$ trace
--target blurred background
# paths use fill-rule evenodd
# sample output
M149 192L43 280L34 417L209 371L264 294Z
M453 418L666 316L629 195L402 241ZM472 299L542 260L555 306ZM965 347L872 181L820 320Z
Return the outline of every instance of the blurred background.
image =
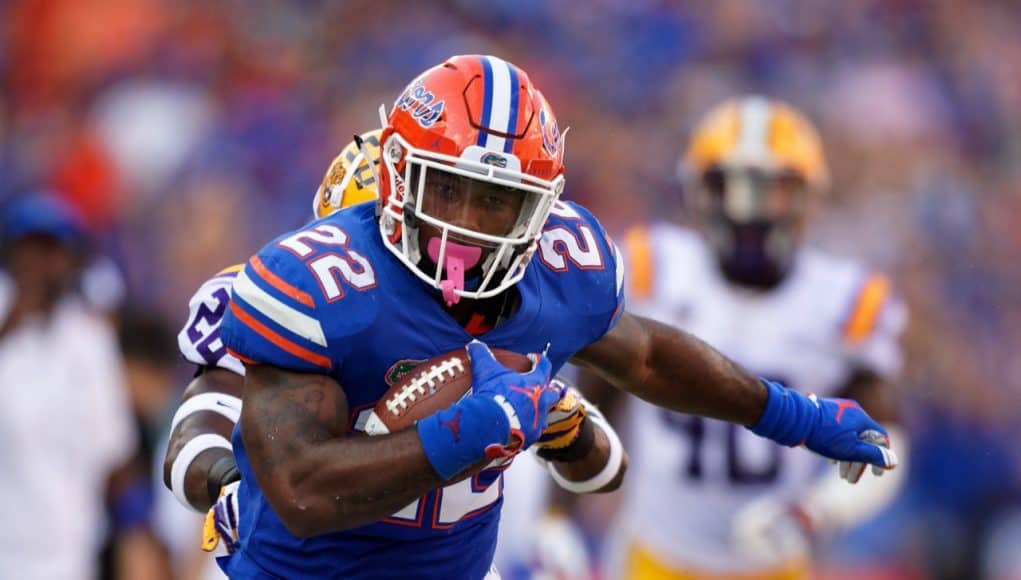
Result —
M711 106L732 95L757 92L789 101L815 119L823 134L835 185L811 232L817 243L838 253L858 257L891 273L911 312L902 394L915 450L907 488L891 509L860 529L827 545L821 565L828 577L1021 578L1021 474L1016 431L1021 410L1021 129L1021 3L1007 0L686 1L632 0L454 0L416 3L383 1L9 0L0 7L0 197L48 188L78 206L93 240L93 265L82 291L113 314L127 335L131 404L151 454L193 369L175 358L173 335L184 322L188 299L201 282L224 267L241 262L276 234L308 221L313 194L330 159L358 132L378 127L378 106L391 103L412 76L456 53L495 53L524 68L549 99L562 127L569 126L566 196L590 207L613 233L654 217L683 216L675 165L692 123ZM198 543L193 537L161 539L179 555ZM599 551L599 530L590 529L591 542ZM155 495L168 494L155 479Z

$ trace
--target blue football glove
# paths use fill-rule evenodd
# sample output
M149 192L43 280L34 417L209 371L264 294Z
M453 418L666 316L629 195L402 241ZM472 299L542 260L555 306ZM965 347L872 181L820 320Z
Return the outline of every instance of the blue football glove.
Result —
M545 356L535 354L529 355L533 362L533 369L527 373L517 373L501 365L493 356L486 345L475 340L466 347L472 363L473 388L470 395L448 408L418 422L417 427L424 451L434 469L444 480L448 480L473 465L485 459L493 460L508 457L526 448L538 439L547 422L546 414L562 395L561 390L550 385L551 364Z
M813 395L807 396L770 381L762 380L769 392L766 408L758 422L750 428L754 433L788 446L803 445L813 452L841 463L841 476L854 483L862 476L865 464L872 465L875 474L881 474L882 470L895 468L899 460L890 448L887 432L877 423L853 400L820 398Z
M564 395L563 387L551 385L551 363L545 356L536 354L529 355L533 362L533 370L526 374L516 373L499 363L485 344L477 340L469 343L467 350L472 363L473 395L480 397L491 397L500 404L511 426L512 439L516 440L519 446L513 451L520 451L538 440L547 425L549 411Z

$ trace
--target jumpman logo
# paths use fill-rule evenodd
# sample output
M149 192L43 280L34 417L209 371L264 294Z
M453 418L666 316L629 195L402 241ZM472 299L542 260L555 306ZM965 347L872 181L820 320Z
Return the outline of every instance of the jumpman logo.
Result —
M448 427L452 431L453 435L453 439L454 443L459 442L459 432L460 428L459 421L460 423L461 410L458 410L454 416L450 421L440 421L440 425Z
M539 399L546 387L546 385L539 385L531 387L521 387L511 386L510 389L522 393L532 401L534 410L533 421L533 428L538 426L539 410Z
M846 408L858 408L858 404L853 401L845 400L837 400L836 403L838 407L838 410L836 414L835 419L838 425L841 421L842 416Z

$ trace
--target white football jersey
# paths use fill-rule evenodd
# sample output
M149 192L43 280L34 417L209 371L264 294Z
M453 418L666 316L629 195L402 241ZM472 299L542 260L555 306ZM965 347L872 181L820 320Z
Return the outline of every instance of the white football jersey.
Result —
M220 367L244 376L244 365L240 360L228 353L220 338L220 325L230 301L232 285L243 265L226 268L202 284L189 301L189 315L186 323L178 335L179 350L185 359L200 366Z
M719 270L711 249L696 232L673 225L658 225L645 230L632 230L625 239L625 256L629 258L629 310L690 332L754 373L821 396L835 396L856 369L865 368L890 379L901 366L897 340L905 319L904 308L892 298L888 280L853 262L804 248L788 278L773 291L754 291L729 284ZM639 545L667 564L682 569L736 572L756 569L763 564L744 560L731 542L733 516L749 500L768 494L794 498L827 464L803 449L783 447L759 437L742 426L671 412L634 399L629 410L631 431L625 443L631 458L621 515L629 543Z

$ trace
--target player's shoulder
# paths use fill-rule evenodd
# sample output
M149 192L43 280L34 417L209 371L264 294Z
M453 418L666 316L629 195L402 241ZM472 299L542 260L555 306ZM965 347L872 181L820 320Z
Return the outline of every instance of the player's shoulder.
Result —
M227 353L220 338L220 327L230 301L231 288L236 277L243 270L244 264L236 264L220 270L201 284L188 302L189 311L187 319L178 334L178 349L185 360L200 366L218 366L244 375L244 368L241 362Z
M629 296L637 300L649 300L663 297L665 292L676 292L696 287L692 282L692 278L711 270L714 266L702 236L692 229L676 224L665 222L655 222L648 224L639 224L629 227L621 237L620 242L628 272L627 281Z
M887 273L860 260L820 250L809 246L802 253L794 273L795 283L802 290L805 301L824 302L812 310L829 313L829 318L846 341L853 343L865 341L879 332L900 333L906 314L906 309L897 292L893 280Z
M610 238L602 224L591 212L579 204L567 201L558 201L554 204L539 241L538 253L539 261L553 272L578 276L583 278L602 277L616 278L623 275L619 253L616 245Z
M301 370L319 370L332 368L332 361L343 338L356 334L372 323L378 313L381 301L374 297L379 277L372 258L379 254L380 243L371 207L355 206L278 237L250 258L234 280L230 310L224 322L224 341L239 357Z

